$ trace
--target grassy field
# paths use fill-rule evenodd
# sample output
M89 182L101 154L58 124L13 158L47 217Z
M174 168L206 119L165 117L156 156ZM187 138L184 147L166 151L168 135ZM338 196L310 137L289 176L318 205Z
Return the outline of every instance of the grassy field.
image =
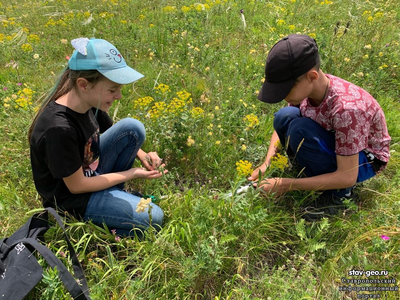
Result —
M0 1L0 237L8 236L42 205L34 188L30 167L27 129L44 95L52 87L72 52L71 39L82 37L104 38L117 46L129 65L145 75L144 79L123 88L123 99L115 103L110 113L115 121L129 116L142 120L147 130L146 151L157 151L167 164L169 172L162 180L129 182L130 188L161 197L159 204L166 212L165 226L158 235L149 229L144 240L119 238L96 226L68 220L68 229L86 272L93 299L355 299L379 296L384 299L399 299L399 291L361 291L367 286L377 286L394 289L399 283L366 284L347 281L354 279L400 279L400 146L399 103L400 95L399 67L400 59L400 8L396 0L269 0L202 0L198 1L160 0L32 1ZM383 173L357 187L354 205L340 215L314 224L303 222L300 207L316 193L292 192L279 198L261 195L255 191L233 196L228 195L246 181L246 176L265 158L272 129L273 113L285 104L266 105L255 98L264 78L264 65L268 51L277 40L290 33L309 34L319 43L323 70L360 85L376 98L384 110L392 139L390 164ZM68 299L68 294L52 269L48 269L43 280L27 299ZM58 229L49 232L48 244L62 259L66 246ZM285 156L274 164L270 175L298 176L295 171L285 166ZM351 276L350 270L384 270L387 275ZM339 290L344 286L361 289L353 292Z

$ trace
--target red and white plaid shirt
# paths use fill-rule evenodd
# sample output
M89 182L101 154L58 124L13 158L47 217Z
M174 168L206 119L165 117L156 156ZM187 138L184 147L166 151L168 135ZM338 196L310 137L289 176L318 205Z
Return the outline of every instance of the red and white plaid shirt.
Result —
M376 100L367 92L363 89L349 82L335 76L326 74L330 81L330 85L325 98L319 106L315 107L310 104L308 98L304 99L300 105L301 115L315 121L327 130L335 132L335 152L339 155L354 155L365 149L383 162L388 162L390 156L389 149L391 139L388 133L384 112Z

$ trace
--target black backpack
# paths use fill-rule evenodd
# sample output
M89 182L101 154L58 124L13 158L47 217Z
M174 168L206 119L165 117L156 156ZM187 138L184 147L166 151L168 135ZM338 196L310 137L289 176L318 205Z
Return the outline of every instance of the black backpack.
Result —
M86 279L83 272L82 267L77 257L75 250L70 242L60 217L53 208L46 208L43 212L33 215L27 222L8 238L4 238L0 240L0 299L14 300L18 300L22 299L41 281L43 270L33 253L37 250L52 268L57 267L60 278L72 297L77 300L90 300ZM67 243L76 280L71 274L62 262L45 246L38 241L44 241L44 234L50 227L48 220L48 212L54 217L63 230Z

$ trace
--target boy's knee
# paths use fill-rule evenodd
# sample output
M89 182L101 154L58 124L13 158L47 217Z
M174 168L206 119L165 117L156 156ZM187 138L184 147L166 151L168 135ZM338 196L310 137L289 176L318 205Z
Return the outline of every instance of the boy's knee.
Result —
M302 139L308 136L311 132L312 124L315 122L310 119L306 118L297 118L291 122L288 128L288 130L287 135L295 138L299 138Z
M299 108L290 106L288 106L281 109L277 112L274 114L274 118L273 125L275 129L276 130L280 130L278 129L286 126L294 120L299 118L300 116L300 112Z

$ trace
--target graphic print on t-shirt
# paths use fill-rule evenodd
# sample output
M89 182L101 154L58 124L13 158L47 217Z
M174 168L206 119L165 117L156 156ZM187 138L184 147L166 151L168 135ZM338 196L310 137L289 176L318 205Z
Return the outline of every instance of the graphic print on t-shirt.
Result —
M83 168L84 174L87 178L93 176L98 166L99 162L99 130L98 130L90 137L85 146L84 152L84 156L82 168Z

